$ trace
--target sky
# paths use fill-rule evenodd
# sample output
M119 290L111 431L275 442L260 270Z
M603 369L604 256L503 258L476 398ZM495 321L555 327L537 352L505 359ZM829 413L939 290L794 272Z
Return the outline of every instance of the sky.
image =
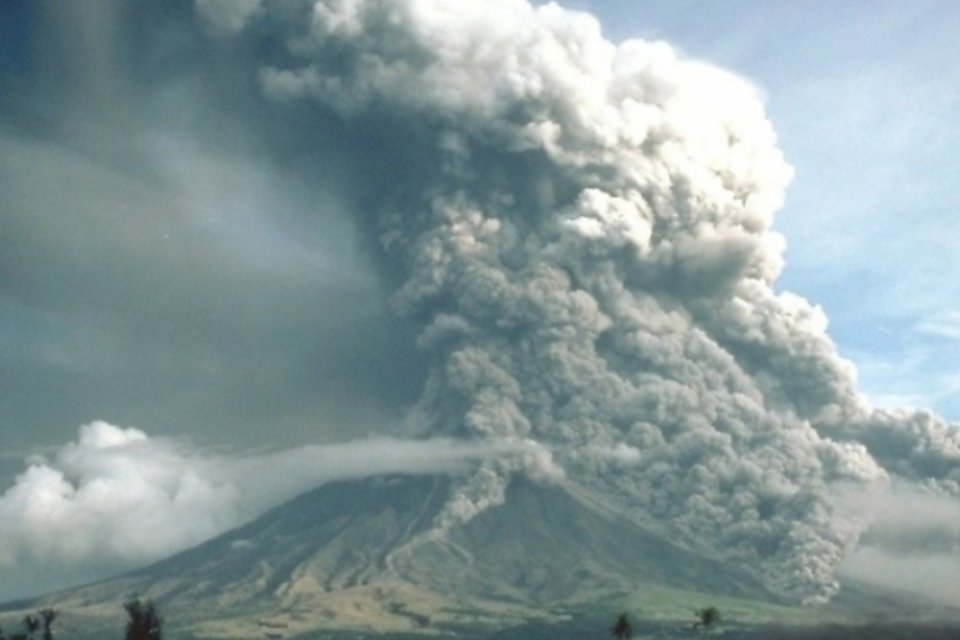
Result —
M0 7L0 372L0 479L10 487L30 456L46 456L49 468L68 469L107 441L142 447L146 434L162 443L160 460L216 459L375 437L402 437L416 431L412 411L430 374L432 355L417 346L418 317L398 313L390 295L399 284L365 227L352 218L346 184L358 179L350 163L377 157L378 148L361 149L351 161L315 154L294 143L304 135L335 147L331 130L303 130L269 119L268 107L242 102L254 89L242 63L260 53L228 42L194 17L188 2L135 11L122 4L70 5L16 1ZM596 14L608 39L667 40L686 56L731 70L757 87L793 177L772 227L786 238L785 268L773 288L798 293L823 309L839 354L856 365L859 389L876 405L930 408L948 420L960 419L960 375L955 365L960 336L957 288L960 162L957 158L960 64L952 54L960 9L952 2L877 2L867 5L824 3L579 1L568 5ZM182 546L243 517L228 508L219 521L168 544ZM213 489L235 488L235 471L203 475ZM102 574L105 564L83 567L84 577ZM60 579L53 570L44 587Z

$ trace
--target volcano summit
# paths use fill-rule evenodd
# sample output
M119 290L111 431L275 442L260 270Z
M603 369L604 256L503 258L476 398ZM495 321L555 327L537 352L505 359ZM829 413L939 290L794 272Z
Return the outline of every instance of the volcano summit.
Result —
M544 485L520 478L510 484L504 503L439 536L435 525L457 484L448 476L387 476L364 480L332 483L301 496L250 523L188 551L141 570L114 579L42 598L27 607L51 606L68 614L78 628L97 629L104 617L114 625L120 610L118 604L136 597L153 599L178 627L205 635L255 637L269 631L290 635L326 629L362 629L385 632L502 628L532 620L557 621L579 606L604 604L602 609L643 588L672 588L715 598L732 597L770 601L774 597L745 572L692 553L644 530L633 522L558 485Z

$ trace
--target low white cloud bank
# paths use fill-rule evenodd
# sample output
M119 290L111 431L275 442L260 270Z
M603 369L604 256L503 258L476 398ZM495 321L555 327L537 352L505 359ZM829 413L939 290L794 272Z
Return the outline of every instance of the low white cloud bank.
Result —
M49 458L36 457L0 499L0 570L22 564L73 566L129 566L155 560L194 545L247 521L273 505L326 482L389 473L429 473L457 471L486 456L505 453L497 444L435 439L426 441L370 439L340 444L314 445L261 455L238 456L208 455L167 439L151 438L142 431L97 421L81 427L77 441L66 445Z
M898 483L891 486L877 485L866 491L854 488L841 492L838 501L839 511L859 522L859 528L866 528L858 545L847 554L838 568L838 574L845 578L921 595L953 606L960 598L960 583L956 578L960 560L960 507L955 498L933 488Z
M960 549L948 552L904 553L868 545L864 545L850 554L839 567L839 575L896 590L921 595L941 603L954 606L960 598L960 584L957 580L957 568L960 564Z

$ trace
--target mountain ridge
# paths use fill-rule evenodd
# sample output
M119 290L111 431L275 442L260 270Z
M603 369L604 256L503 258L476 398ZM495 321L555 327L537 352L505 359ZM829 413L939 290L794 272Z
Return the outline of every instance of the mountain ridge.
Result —
M560 620L572 608L615 600L651 585L772 602L778 599L740 569L693 553L649 532L635 522L559 484L542 484L517 476L508 487L505 502L438 536L433 524L449 496L453 481L449 476L388 476L325 484L271 510L251 522L179 554L115 578L37 598L23 607L51 606L88 619L118 615L118 604L135 597L149 598L199 636L262 637L266 632L290 635L322 629L359 629L400 632L468 626L508 626L532 620Z

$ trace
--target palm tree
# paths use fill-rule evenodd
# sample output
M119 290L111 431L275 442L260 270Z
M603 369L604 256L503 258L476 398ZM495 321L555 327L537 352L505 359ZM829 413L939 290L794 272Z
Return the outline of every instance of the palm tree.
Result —
M128 616L125 640L162 640L162 622L153 603L148 600L142 603L138 598L123 604Z
M626 613L622 613L618 617L614 626L610 630L611 634L618 640L629 640L633 633L632 626L629 621L628 617Z
M694 626L700 626L704 628L710 628L719 622L721 617L718 608L712 606L695 611L698 618L698 623Z
M43 631L43 635L42 633L43 640L53 640L53 633L52 629L53 623L57 616L57 612L50 608L42 609L39 614L42 621Z
M26 631L29 638L33 640L36 632L40 628L40 623L37 617L28 614L24 617L23 621L23 625Z

